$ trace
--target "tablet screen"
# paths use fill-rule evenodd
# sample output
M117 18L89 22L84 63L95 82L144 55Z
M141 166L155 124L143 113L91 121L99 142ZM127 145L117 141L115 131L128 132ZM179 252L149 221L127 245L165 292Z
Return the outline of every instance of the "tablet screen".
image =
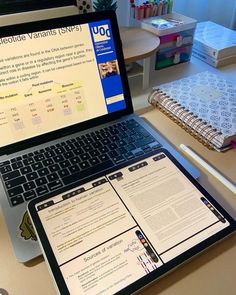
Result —
M177 164L169 158L165 152L161 152L95 179L82 184L68 191L46 199L34 201L29 206L30 213L57 283L62 284L63 290L70 294L102 295L120 292L127 294L164 273L232 231L232 221L230 217L206 192L193 184L194 180L179 169Z

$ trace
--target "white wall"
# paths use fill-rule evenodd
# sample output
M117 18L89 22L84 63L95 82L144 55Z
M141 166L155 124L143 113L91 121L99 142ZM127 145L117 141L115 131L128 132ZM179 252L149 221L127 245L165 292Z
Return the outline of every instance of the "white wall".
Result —
M236 17L236 0L174 0L173 10L182 14L184 14L200 21L210 20L217 23L230 28L232 25Z
M116 12L118 20L119 25L122 26L127 26L129 23L129 0L117 0L117 2L118 8Z

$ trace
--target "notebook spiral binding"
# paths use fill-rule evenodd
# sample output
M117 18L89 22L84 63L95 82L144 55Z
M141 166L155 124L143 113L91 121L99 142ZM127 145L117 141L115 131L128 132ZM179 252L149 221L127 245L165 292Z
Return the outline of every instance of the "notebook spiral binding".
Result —
M215 149L217 145L213 144L219 142L215 137L222 134L216 129L213 129L211 125L199 118L191 112L186 108L180 105L180 104L158 88L154 88L148 97L148 102L152 105L157 108L166 115L183 129L200 142L209 149L211 150Z

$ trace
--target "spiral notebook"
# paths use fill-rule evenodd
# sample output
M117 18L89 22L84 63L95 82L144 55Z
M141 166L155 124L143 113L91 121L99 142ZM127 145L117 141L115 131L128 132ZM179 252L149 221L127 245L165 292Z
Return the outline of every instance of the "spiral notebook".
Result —
M157 107L192 135L194 136L205 145L216 150L221 151L232 147L232 143L236 141L236 87L234 83L217 74L208 71L204 71L194 75L154 87L148 98L149 103Z

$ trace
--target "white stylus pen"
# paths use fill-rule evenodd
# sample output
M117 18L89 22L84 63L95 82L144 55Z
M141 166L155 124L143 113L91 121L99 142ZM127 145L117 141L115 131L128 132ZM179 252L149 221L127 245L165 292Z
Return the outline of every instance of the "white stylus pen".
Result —
M199 156L193 151L189 148L183 144L180 144L180 148L187 154L191 157L203 167L210 173L215 177L224 185L235 194L236 194L236 186L228 180L216 170L211 166L207 163Z

